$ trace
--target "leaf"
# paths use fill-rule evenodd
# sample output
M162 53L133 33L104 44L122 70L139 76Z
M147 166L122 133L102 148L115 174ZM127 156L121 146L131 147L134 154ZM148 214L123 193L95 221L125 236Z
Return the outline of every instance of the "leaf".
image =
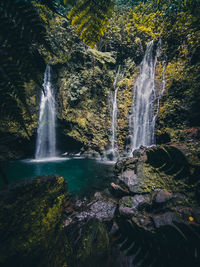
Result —
M98 42L105 32L106 30L106 26L108 25L109 21L109 17L112 15L114 4L112 0L106 0L108 1L102 0L103 1L91 0L84 0L82 1L72 8L68 15L68 16L71 20L72 25L73 25L77 28L77 32L82 40L87 44L92 47L94 47L97 42Z

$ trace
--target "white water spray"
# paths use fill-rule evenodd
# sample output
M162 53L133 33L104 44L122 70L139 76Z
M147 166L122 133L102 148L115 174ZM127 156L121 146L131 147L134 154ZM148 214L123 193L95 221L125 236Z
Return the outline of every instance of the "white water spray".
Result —
M56 124L56 112L55 103L54 92L53 87L51 83L51 70L50 66L47 65L44 76L44 80L43 85L44 91L42 91L41 96L40 108L39 115L39 121L37 133L36 148L35 159L38 160L48 158L52 158L56 157L56 132L55 128Z
M129 156L131 156L133 151L141 146L149 147L155 143L154 137L155 139L155 118L154 120L155 112L155 101L158 99L156 95L155 86L155 70L157 59L158 52L160 49L160 43L158 45L155 57L153 51L154 46L154 42L150 41L147 45L146 51L143 59L140 65L140 73L135 83L134 88L134 92L132 110L129 121L129 127L130 135L129 133L130 143L130 147Z

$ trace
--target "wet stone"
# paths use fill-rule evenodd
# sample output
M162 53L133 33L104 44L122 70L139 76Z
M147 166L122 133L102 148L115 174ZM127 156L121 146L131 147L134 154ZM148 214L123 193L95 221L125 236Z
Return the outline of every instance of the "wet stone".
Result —
M119 178L120 180L121 181L128 187L131 192L135 192L134 187L138 185L139 181L137 177L137 176L134 171L128 170L130 171L125 171L124 174L123 172Z
M156 228L160 228L158 227L166 225L171 225L173 221L176 221L177 219L177 217L175 213L171 212L166 212L166 213L159 215L153 216L152 218Z
M131 217L135 214L135 210L132 209L132 208L120 206L119 209L119 213L124 216L132 218Z
M134 209L138 209L147 205L150 204L150 198L149 196L137 195L135 197L134 195L133 202L133 207Z
M160 204L160 203L164 203L171 199L172 198L172 194L167 191L168 190L163 189L159 191L156 195L154 200L156 204L157 203Z
M93 203L92 203L89 209L80 213L76 216L79 221L83 220L87 218L96 218L100 220L104 220L107 221L112 220L113 217L115 212L116 206L116 204L115 203L110 201L110 202L100 200Z
M123 188L123 187L117 184L113 183L111 183L111 191L114 196L118 197L122 197L128 194L129 194L129 190L127 188Z
M142 208L148 205L150 205L150 197L148 196L138 195L136 195L132 197L130 196L126 196L121 199L119 203L120 203L120 209L123 210L122 208L126 207L130 208L133 212Z

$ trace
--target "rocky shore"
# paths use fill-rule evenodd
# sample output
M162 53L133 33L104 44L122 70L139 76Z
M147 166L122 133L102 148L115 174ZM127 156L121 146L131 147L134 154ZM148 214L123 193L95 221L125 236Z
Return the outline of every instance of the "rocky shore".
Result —
M96 192L93 197L80 199L74 196L68 196L66 183L63 178L55 176L45 176L32 179L27 179L2 189L0 193L1 218L0 231L2 249L0 259L2 266L13 266L14 262L18 266L100 266L149 266L155 262L159 266L187 266L198 266L199 262L200 221L199 194L199 165L190 163L190 158L186 158L184 152L173 146L162 145L157 147L145 148L135 151L132 158L119 160L115 167L116 180L107 189L101 192Z

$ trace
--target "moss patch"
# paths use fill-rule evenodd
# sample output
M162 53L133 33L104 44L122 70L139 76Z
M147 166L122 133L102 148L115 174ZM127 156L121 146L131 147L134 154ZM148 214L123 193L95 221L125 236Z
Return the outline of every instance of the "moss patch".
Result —
M42 176L37 178L24 180L19 183L10 186L0 192L0 206L1 210L0 219L0 241L1 245L0 262L3 266L6 262L6 266L66 266L66 259L65 244L68 243L66 238L63 234L62 215L67 194L67 186L63 178L55 176Z

